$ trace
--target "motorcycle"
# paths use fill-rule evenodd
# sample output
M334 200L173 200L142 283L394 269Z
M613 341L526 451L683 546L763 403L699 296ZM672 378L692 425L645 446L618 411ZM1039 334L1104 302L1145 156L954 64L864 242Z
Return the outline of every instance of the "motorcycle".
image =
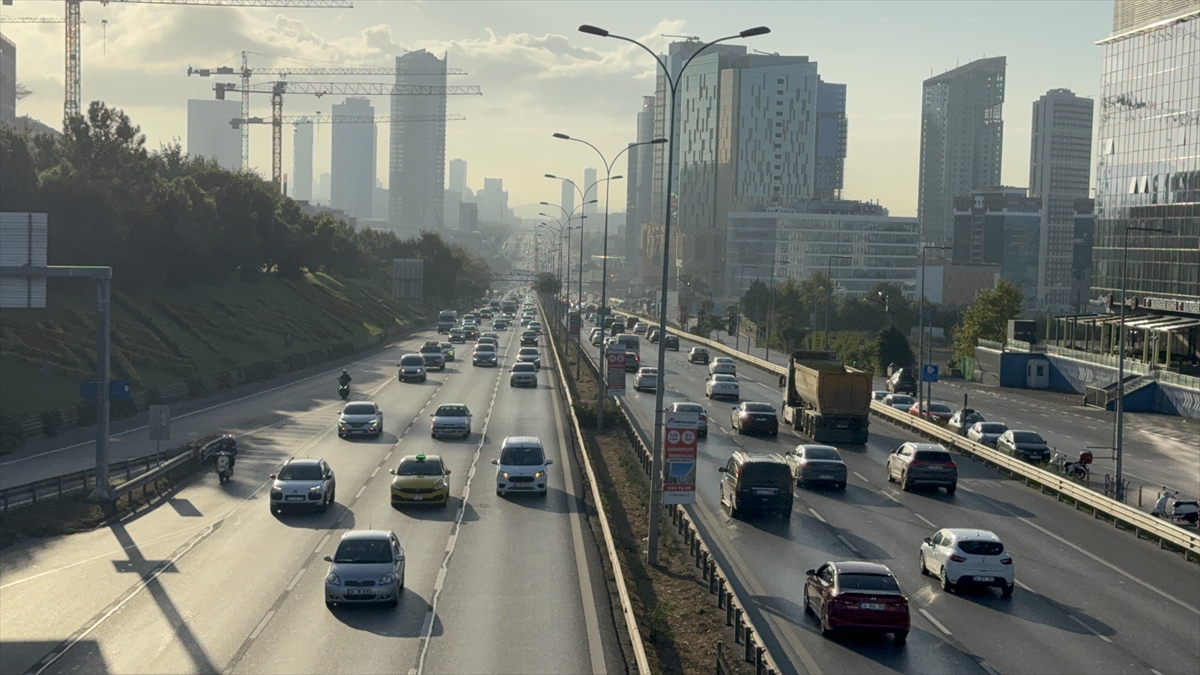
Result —
M342 400L347 400L350 392L349 384L339 384L338 391L339 395Z
M233 476L233 460L230 455L222 453L216 456L216 465L219 481L222 485Z
M1081 481L1087 481L1089 474L1089 466L1093 458L1092 453L1087 451L1081 452L1078 460L1073 462L1068 462L1066 455L1056 452L1051 460L1052 465L1057 466L1060 472L1073 479Z
M1151 512L1152 515L1171 521L1185 521L1192 525L1196 525L1200 520L1200 503L1194 500L1178 500L1178 491L1172 492L1165 487L1159 494L1159 498Z

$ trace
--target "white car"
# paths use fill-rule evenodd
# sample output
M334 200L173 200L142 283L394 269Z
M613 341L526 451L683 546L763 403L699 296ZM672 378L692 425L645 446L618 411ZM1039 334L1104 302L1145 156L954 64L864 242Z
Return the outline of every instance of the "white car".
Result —
M638 371L635 377L634 386L635 391L656 391L658 383L658 369L654 367L641 367Z
M969 585L1000 588L1004 597L1011 596L1015 582L1015 572L1012 557L1006 552L1000 539L990 531L974 529L947 528L938 531L930 537L925 538L921 544L919 561L921 574L932 574L938 578L943 590L950 591L956 587Z
M975 441L988 446L995 447L1000 436L1009 430L1005 424L997 422L975 422L968 430L966 435L969 440Z
M732 375L719 373L711 375L705 384L706 394L709 399L723 398L727 398L735 401L740 399L740 388L737 378Z
M364 401L349 403L342 411L337 424L338 435L341 439L353 435L368 435L378 439L381 435L383 424L383 412L375 402Z
M512 492L536 492L543 496L547 494L548 477L546 468L554 462L546 458L541 441L536 437L526 437L517 436L504 438L500 452L500 457L491 461L497 466L496 477L496 494L502 496Z
M709 366L709 375L719 374L736 375L736 363L731 357L716 357Z
M441 404L431 416L431 437L436 439L445 436L458 436L465 439L471 435L471 420L472 416L467 406L460 403Z
M892 393L884 398L883 403L903 412L907 412L915 403L915 399L911 396L907 394L898 394Z
M535 331L540 335L544 329L543 325L537 321L532 321L529 325L529 329Z
M633 329L633 333L641 335L646 334L648 326L646 323L638 321L635 325Z
M532 363L522 362L514 364L510 370L510 387L532 387L536 388L538 386L537 377L537 367Z
M886 397L891 393L886 390L873 390L872 393L872 401L883 402Z

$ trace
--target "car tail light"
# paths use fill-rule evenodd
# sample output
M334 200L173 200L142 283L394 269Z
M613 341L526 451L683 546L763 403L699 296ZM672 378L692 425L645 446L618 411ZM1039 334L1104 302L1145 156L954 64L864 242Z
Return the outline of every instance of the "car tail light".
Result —
M951 468L956 468L956 464L953 462L946 462L941 464L943 465L943 466Z
M956 554L952 554L948 557L951 561L959 563L966 562L967 558L963 556Z
M1000 559L1000 563L1004 565L1011 565L1012 561L1011 557L1005 557Z
M909 466L924 466L929 465L929 462L924 461L920 460L914 460L909 463Z

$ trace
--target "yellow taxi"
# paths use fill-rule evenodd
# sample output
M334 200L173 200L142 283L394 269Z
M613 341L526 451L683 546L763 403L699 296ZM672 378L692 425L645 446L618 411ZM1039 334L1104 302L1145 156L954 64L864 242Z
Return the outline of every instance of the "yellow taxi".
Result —
M401 459L398 467L388 471L394 476L391 487L391 502L393 506L403 503L428 503L444 506L448 503L450 469L445 466L439 455L406 455Z

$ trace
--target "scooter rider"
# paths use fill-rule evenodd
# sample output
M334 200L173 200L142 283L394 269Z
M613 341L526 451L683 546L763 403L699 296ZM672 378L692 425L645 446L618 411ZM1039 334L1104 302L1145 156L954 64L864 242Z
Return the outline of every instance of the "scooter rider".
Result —
M341 374L338 379L338 384L344 387L348 386L352 379L345 368Z
M215 454L218 470L219 471L223 461L230 476L232 475L236 459L237 451L236 439L231 434L225 434L219 441L220 444Z

